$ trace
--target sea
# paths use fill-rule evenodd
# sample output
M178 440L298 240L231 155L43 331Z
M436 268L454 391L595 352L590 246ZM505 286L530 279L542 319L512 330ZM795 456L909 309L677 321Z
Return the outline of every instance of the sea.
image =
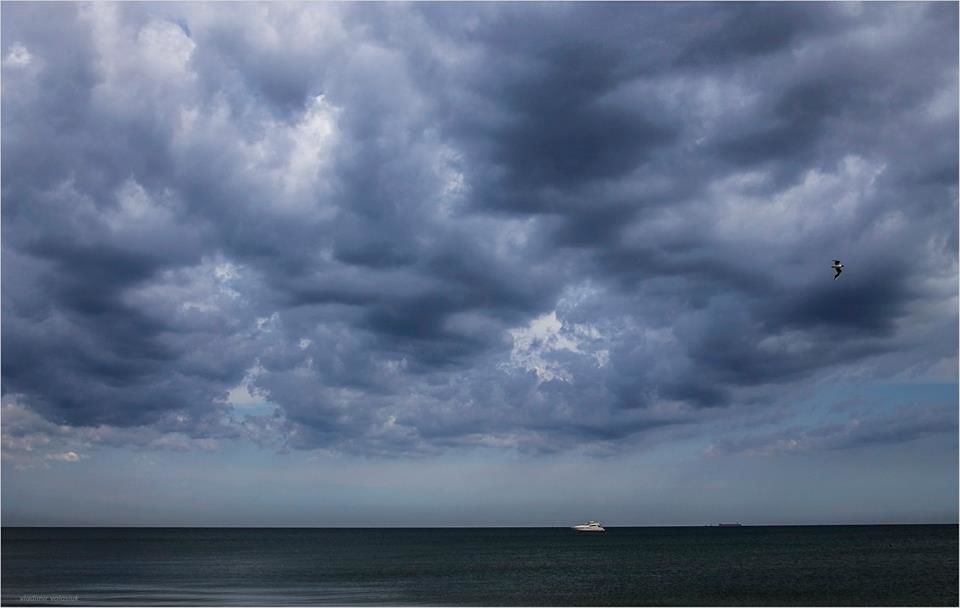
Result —
M603 533L584 533L565 528L308 528L2 528L0 594L3 605L244 606L320 605L457 606L904 606L958 606L958 525L888 525L878 526L610 527Z

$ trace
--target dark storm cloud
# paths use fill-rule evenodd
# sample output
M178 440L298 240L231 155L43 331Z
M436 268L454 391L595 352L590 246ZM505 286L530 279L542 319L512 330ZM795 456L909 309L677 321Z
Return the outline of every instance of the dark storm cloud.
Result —
M831 290L825 287L815 287L802 293L793 293L780 304L783 322L790 325L804 327L815 327L842 332L848 337L857 334L881 337L893 331L893 322L904 314L910 301L918 297L908 281L909 273L916 270L909 268L909 260L891 259L887 258L869 262L862 268L865 272L845 282L842 288Z
M932 87L950 86L941 62L922 61L914 68L912 62L917 56L946 57L955 46L955 35L936 35L945 25L939 10L920 6L910 16L929 35L906 38L893 32L888 21L871 8L863 17L814 11L798 5L781 8L755 5L726 9L723 16L738 28L718 27L698 36L681 55L680 65L714 62L713 73L738 77L743 63L729 63L733 58L753 58L758 76L747 75L744 82L758 110L707 135L706 156L698 163L699 149L679 157L671 140L655 141L656 156L674 161L672 179L698 181L722 171L765 170L774 178L765 194L771 198L788 187L801 185L811 169L823 170L852 153L884 161L899 153L897 145L877 140L870 126L888 128L896 115L905 122L916 118L915 106L930 99ZM818 331L816 340L835 343L828 351L880 352L895 345L852 346L857 333L876 342L921 295L902 271L902 260L910 258L902 244L898 259L864 260L863 274L847 283L840 294L810 283L786 287L774 257L799 253L741 249L715 240L699 211L706 193L672 188L658 202L678 214L689 214L680 248L665 252L665 239L679 236L637 227L643 244L628 243L623 235L634 216L641 225L650 215L647 200L637 200L633 207L612 214L603 207L603 190L585 187L595 175L586 163L564 174L578 176L569 187L582 202L571 205L541 193L557 181L559 171L550 176L528 171L537 187L503 200L492 196L494 208L509 200L515 211L568 218L555 233L556 243L594 247L596 264L590 275L606 275L630 286L658 276L687 276L693 302L733 291L745 296L733 305L761 327L754 332L747 323L717 316L736 329L686 337L693 372L673 387L665 382L664 391L696 404L723 404L723 381L735 386L793 379L838 360L818 352L776 357L757 347L763 338L779 328L832 326L833 334ZM577 81L577 61L565 75L570 82L537 81L540 99L578 99L583 107L599 101L613 87L602 75L616 71L618 57L598 67L572 97L566 88ZM574 151L586 156L596 148L571 144L547 151L514 146L510 152L527 152L540 163ZM874 225L880 216L893 211L880 194L875 196L876 203L858 216L856 230ZM504 115L527 114L528 98L507 93L499 98ZM950 189L943 189L924 200L939 200L936 213L951 223ZM829 235L835 220L812 201L807 205ZM665 124L678 123L675 107L661 106L657 115ZM795 56L819 44L826 50L812 50L809 62ZM924 233L918 229L911 240L921 246ZM802 246L814 258L814 238ZM895 191L900 185L883 178L883 185ZM884 49L874 44L888 39L895 43ZM834 15L854 34L835 26ZM552 103L542 103L545 115L550 115ZM495 149L491 163L505 157ZM586 48L584 62L597 55ZM525 166L509 155L510 166ZM606 168L617 174L616 164L606 163ZM651 92L656 82L644 81ZM905 62L903 50L914 55ZM625 82L630 71L619 71ZM518 122L524 130L532 123ZM757 222L756 233L766 228Z
M644 115L643 109L623 108L603 101L603 96L619 82L617 64L621 59L620 54L607 49L571 45L546 50L519 82L509 82L497 93L509 101L510 119L501 131L483 134L495 143L492 153L507 174L506 185L509 189L539 187L570 187L596 179L615 178L628 172L643 162L651 152L669 142L676 132L676 127Z
M876 417L865 420L854 418L842 424L831 424L805 428L793 428L767 435L759 435L733 440L723 440L712 445L707 453L714 455L727 454L737 454L770 456L783 454L813 452L825 450L845 450L857 448L910 442L938 435L956 434L957 418L954 405L911 406L909 416L904 412Z
M693 425L703 413L737 402L763 403L802 380L882 357L931 363L956 354L940 329L955 327L956 259L956 21L947 5L739 4L250 5L230 14L213 4L3 5L3 391L19 407L71 428L136 427L194 440L245 434L262 443L271 432L289 447L408 452L478 444L548 452L582 442L613 444L675 425ZM277 408L274 416L246 414L237 387ZM836 256L849 265L841 280L833 283L829 263Z

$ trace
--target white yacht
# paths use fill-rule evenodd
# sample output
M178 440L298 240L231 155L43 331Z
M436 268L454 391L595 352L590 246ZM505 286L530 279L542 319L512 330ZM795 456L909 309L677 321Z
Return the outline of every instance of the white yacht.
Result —
M601 526L600 522L591 520L587 523L574 526L573 529L577 531L586 532L603 532L606 530Z

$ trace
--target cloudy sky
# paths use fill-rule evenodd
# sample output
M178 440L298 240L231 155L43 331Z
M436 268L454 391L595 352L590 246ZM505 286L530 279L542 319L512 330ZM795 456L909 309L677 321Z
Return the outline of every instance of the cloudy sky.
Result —
M2 504L4 525L568 525L591 517L615 525L696 525L724 520L758 523L956 522L958 486L958 17L953 3L663 4L63 4L2 4ZM837 282L829 266L835 256L847 265Z

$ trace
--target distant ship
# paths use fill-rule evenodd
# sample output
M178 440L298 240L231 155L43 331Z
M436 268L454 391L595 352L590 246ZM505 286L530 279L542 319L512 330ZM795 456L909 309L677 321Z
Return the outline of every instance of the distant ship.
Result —
M742 527L742 524L738 522L734 522L736 523L718 523L717 526L720 527Z
M603 532L606 530L601 526L600 522L591 520L587 523L574 526L573 529L577 531L586 532Z

